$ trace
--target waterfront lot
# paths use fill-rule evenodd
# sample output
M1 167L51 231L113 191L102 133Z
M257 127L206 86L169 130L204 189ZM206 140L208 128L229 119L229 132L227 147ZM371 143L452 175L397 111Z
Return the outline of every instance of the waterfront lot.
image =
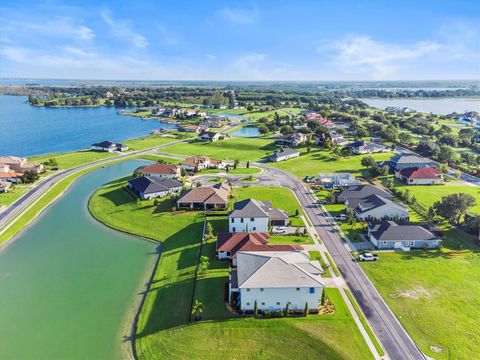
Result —
M91 162L116 156L119 154L113 153L95 151L87 150L82 150L80 151L71 152L63 153L56 153L32 157L27 160L33 163L42 163L49 160L53 158L57 161L59 169L63 170L72 168L76 166Z
M369 351L337 289L328 289L327 293L335 308L334 314L284 319L259 320L238 317L227 310L224 303L224 287L228 274L228 263L214 260L215 239L210 239L201 247L201 235L203 216L198 212L172 212L172 200L163 198L158 206L154 206L152 201L143 201L139 204L125 188L127 178L122 178L99 189L92 197L89 206L96 218L110 226L132 233L148 237L162 242L163 251L139 319L136 344L139 359L187 358L198 359L222 359L234 357L239 359L270 358L287 359L300 356L305 359L371 359ZM194 298L200 300L204 305L203 322L189 323L191 303ZM205 276L198 279L194 294L195 271L200 253L210 258L209 268ZM226 229L226 217L209 218L215 233Z
M192 156L197 155L205 155L220 159L227 160L252 161L258 161L272 153L277 148L274 144L274 140L267 139L247 138L232 138L228 140L222 140L214 142L196 142L175 144L162 149L163 152L178 154L188 155Z

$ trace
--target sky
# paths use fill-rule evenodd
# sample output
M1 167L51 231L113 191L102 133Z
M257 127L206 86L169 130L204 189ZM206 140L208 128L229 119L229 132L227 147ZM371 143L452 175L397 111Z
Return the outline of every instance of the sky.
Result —
M202 1L121 1L103 2L98 0L68 1L0 1L0 77L117 80L243 80L248 81L297 80L301 81L360 80L407 80L480 79L480 1L470 0L335 1L323 0Z

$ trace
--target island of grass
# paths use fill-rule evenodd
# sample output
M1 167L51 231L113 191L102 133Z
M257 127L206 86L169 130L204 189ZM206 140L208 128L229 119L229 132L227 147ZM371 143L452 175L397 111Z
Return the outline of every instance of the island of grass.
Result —
M240 359L263 358L342 359L368 359L373 358L337 289L326 289L326 293L335 308L334 314L282 319L254 319L250 317L239 317L228 311L224 302L224 286L227 280L229 263L215 259L215 238L213 237L202 244L201 238L204 214L196 211L174 211L173 199L161 199L155 206L153 201L142 201L138 203L126 188L127 176L104 186L94 193L89 202L89 208L94 217L108 226L162 242L162 253L150 287L147 292L144 304L140 312L135 340L135 348L138 359L222 359L235 357ZM203 319L199 322L190 321L191 304L195 298L204 304ZM214 229L214 233L226 230L226 216L208 218ZM207 256L210 261L206 273L196 277L196 268L200 255Z

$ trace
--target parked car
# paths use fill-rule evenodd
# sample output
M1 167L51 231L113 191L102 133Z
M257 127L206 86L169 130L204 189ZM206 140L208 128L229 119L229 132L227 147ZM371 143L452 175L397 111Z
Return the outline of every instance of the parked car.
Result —
M364 253L359 256L359 261L377 261L379 259L378 255L370 253Z
M315 181L313 176L306 176L304 179L305 182L308 183L313 183Z
M339 221L343 221L347 220L347 216L344 214L339 215L341 216L335 217L335 220Z
M281 233L285 233L287 231L286 227L282 226L277 226L279 227L274 227L273 232L276 233L280 234Z

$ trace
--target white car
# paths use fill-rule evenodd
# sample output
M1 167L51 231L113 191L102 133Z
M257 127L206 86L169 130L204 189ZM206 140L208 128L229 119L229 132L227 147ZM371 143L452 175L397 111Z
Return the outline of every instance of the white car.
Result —
M364 253L359 256L359 261L377 261L379 259L378 255L370 253Z
M287 231L286 227L282 226L278 226L280 227L275 227L273 230L274 233L285 233Z
M344 214L342 214L337 217L335 217L335 220L339 221L343 221L347 220L347 216Z

